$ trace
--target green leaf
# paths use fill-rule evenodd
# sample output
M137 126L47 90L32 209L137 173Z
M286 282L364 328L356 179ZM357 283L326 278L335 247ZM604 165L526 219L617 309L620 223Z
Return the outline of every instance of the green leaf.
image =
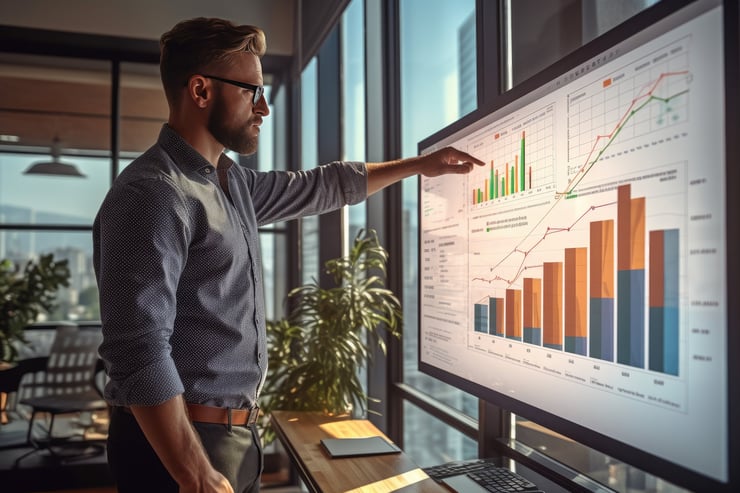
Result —
M288 306L292 306L292 310L285 319L267 322L269 369L261 395L260 404L266 415L276 409L326 412L336 414L351 412L361 415L366 412L369 398L364 392L358 371L366 365L372 354L367 340L372 339L385 355L386 347L383 334L400 338L402 314L399 300L386 286L388 253L379 243L376 232L360 230L347 256L327 261L324 269L336 281L334 286L322 287L315 281L293 289L288 294ZM269 428L269 423L263 421L265 442L274 439L274 433Z

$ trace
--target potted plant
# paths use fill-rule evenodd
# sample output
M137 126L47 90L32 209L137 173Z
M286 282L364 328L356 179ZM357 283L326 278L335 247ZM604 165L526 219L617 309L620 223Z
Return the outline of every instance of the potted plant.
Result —
M360 230L348 256L326 261L326 271L334 277L335 286L323 288L315 281L292 290L288 295L292 309L285 319L268 322L267 332L270 367L260 401L266 420L272 410L320 411L330 414L365 414L368 399L359 377L359 372L372 356L368 339L373 338L384 353L386 349L383 332L399 338L401 333L402 313L399 299L385 287L388 252L380 245L375 231ZM263 422L265 444L275 438L267 422Z
M0 261L0 361L14 362L18 353L17 344L26 342L23 329L29 324L34 322L42 311L49 311L53 309L57 290L62 286L67 287L70 274L67 260L54 261L53 253L39 256L38 261L28 260L23 268L7 259Z

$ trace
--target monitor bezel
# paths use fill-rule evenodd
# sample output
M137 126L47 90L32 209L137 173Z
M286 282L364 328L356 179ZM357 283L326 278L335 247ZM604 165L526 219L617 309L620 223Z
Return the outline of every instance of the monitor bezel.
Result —
M698 491L730 492L740 490L740 468L732 466L740 463L740 428L733 419L740 413L740 392L732 392L740 378L740 334L736 329L740 320L740 304L728 302L740 296L740 259L731 252L740 251L740 222L735 220L731 212L740 210L740 194L731 192L740 186L740 82L740 9L736 0L723 0L724 85L725 89L726 192L727 272L727 344L728 454L729 476L726 484L612 438L568 420L423 362L419 350L417 364L420 371L495 405L522 416L599 451L679 486ZM701 0L660 1L606 33L598 37L499 96L491 103L477 109L418 143L418 154L434 147L440 142L529 94L563 74L663 19ZM418 308L418 341L422 340L421 304ZM418 270L422 271L422 255L418 256ZM421 200L421 180L419 180L417 199ZM419 245L423 232L419 226Z

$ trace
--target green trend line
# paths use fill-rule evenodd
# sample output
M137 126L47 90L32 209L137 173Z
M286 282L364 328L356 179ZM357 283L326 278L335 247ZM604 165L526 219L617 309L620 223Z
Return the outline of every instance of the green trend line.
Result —
M615 130L612 134L604 147L592 161L586 163L580 172L582 172L582 176L578 178L576 182L565 192L567 198L573 198L578 195L572 195L573 190L585 176L588 171L595 165L606 151L611 143L615 140L621 131L635 114L654 100L663 102L665 105L673 99L688 93L688 88L675 94L665 98L657 96L650 95L649 98L638 107L627 113L627 116L624 120Z
M621 118L619 122L610 135L597 136L586 162L578 172L585 175L600 158L632 116L654 100L667 103L673 99L689 92L688 88L666 98L654 96L653 93L664 78L671 76L686 75L690 73L687 69L686 71L666 73L661 74L646 94L639 96L632 100L630 106ZM573 191L576 185L582 180L583 175L571 184L569 182L566 193L557 193L554 201L547 211L530 228L528 233L522 237L516 246L497 263L491 269L496 269L508 258L517 253L525 252L530 250L521 248L531 238L534 233L559 204L561 200L578 197ZM591 157L602 137L608 138L607 143L592 162ZM634 107L642 98L648 98L636 107ZM521 269L517 276L521 274ZM513 280L507 282L511 284Z
M665 98L652 95L662 80L670 76L682 75L686 75L690 72L686 70L679 72L670 72L662 74L658 77L650 90L645 96L639 96L631 101L630 107L625 113L620 121L610 135L597 135L586 162L578 172L581 176L574 178L568 186L563 194L568 198L574 198L573 191L592 167L596 164L632 117L652 101L660 101L667 105L671 100L688 93L688 89L683 90ZM591 161L591 156L599 143L599 140L603 137L607 138L608 140L604 148L599 151L595 158ZM648 97L639 106L632 108L642 97Z

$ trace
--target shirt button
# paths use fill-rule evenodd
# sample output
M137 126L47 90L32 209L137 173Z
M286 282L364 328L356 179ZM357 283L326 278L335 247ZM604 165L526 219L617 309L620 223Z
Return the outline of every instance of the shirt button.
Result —
M204 172L207 174L211 174L212 172L212 168L210 167L206 167L208 168L205 168Z

